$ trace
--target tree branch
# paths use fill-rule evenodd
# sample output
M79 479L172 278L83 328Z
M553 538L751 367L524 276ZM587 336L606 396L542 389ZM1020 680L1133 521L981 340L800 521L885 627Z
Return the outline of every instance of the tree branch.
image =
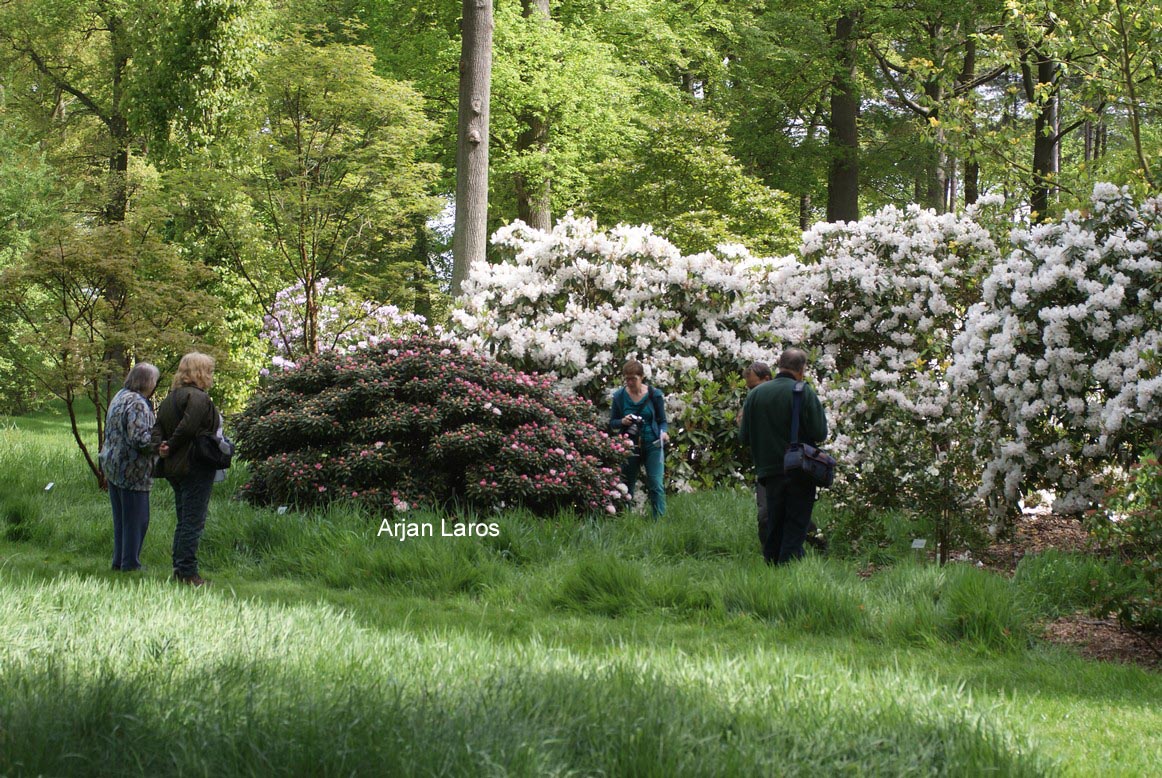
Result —
M921 117L929 118L936 112L932 109L922 106L906 95L902 86L893 73L910 74L907 70L888 62L885 56L872 44L870 48L880 65L885 76L905 106Z
M53 83L57 88L74 96L112 131L113 129L111 117L106 114L89 95L60 77L48 64L42 56L31 47L21 47L15 40L8 38L14 50L28 57L39 71L50 78Z

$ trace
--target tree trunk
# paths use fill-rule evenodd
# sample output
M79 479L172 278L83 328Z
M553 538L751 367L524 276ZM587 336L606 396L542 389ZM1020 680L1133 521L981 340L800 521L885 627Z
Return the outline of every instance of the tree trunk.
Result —
M493 19L493 0L463 0L462 37L459 96L455 230L453 242L453 269L451 283L452 297L459 296L471 263L485 260L487 239L488 175L488 131Z
M810 194L805 194L800 196L799 201L799 226L801 231L806 231L811 226L811 220L812 198Z
M1030 203L1034 221L1043 222L1048 216L1051 194L1056 176L1056 153L1058 142L1055 134L1057 106L1056 96L1051 96L1044 105L1037 108L1034 122L1033 183Z
M124 224L128 211L128 174L131 134L124 106L124 79L131 57L124 22L120 17L110 15L106 20L109 33L111 96L106 124L110 134L110 146L108 162L108 188L103 216L105 224ZM130 361L126 346L120 342L107 343L102 356L104 364L94 400L94 406L98 424L98 450L104 443L102 406L107 407L120 385L119 378L128 371ZM112 310L123 309L127 303L125 290L116 278L108 277L104 294ZM105 489L105 479L98 466L96 473L98 484ZM89 453L82 444L82 451L89 461Z
M969 89L971 84L976 80L976 60L977 50L975 38L969 37L965 42L965 54L961 72L957 80L957 93ZM975 204L979 198L979 177L980 173L979 164L971 157L965 159L962 186L965 206ZM955 199L951 197L950 210L955 208Z
M938 125L932 139L928 167L928 177L925 200L925 206L939 213L945 213L948 180L946 143L943 128ZM932 106L941 106L944 99L944 91L938 83L930 80L925 86L925 92ZM934 118L940 115L934 111L930 115Z
M1034 222L1042 222L1048 219L1051 194L1056 179L1059 137L1058 128L1058 88L1059 66L1056 60L1031 48L1026 55L1034 58L1031 67L1027 59L1022 68L1025 94L1034 114L1034 129L1032 175L1030 205Z
M818 132L823 125L828 105L824 100L820 99L806 123L805 145L810 147L814 141ZM799 204L799 223L801 231L805 231L811 226L814 218L812 212L813 205L812 196L810 192L800 195Z
M514 176L518 218L533 228L545 231L551 230L551 207L550 203L551 181L547 170L542 170L540 176L532 179L524 172L517 172ZM531 111L521 113L520 122L526 127L517 138L516 151L519 157L533 151L544 157L548 147L549 122L544 118ZM550 18L549 0L522 0L522 15L527 19L535 19L547 22Z
M857 12L849 12L840 17L836 23L833 41L837 54L836 66L831 85L829 136L831 155L828 183L827 218L829 222L859 220L859 171L858 160L859 144L858 129L859 103L856 84L856 32Z
M303 337L304 353L309 355L318 353L319 349L318 328L318 315L319 309L316 284L318 279L312 274L304 283L304 314Z
M955 156L951 156L946 159L947 178L944 205L944 212L954 212L956 207L958 181L957 177L958 167L958 161Z
M980 170L979 163L973 160L966 160L964 167L963 189L965 205L971 205L976 203L979 198L979 180Z

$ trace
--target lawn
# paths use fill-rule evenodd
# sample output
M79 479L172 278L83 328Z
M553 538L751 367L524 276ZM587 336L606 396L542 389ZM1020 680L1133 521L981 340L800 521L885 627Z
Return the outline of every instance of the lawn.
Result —
M1038 640L1038 620L1079 603L1062 597L1072 564L1082 575L1087 560L1055 560L1054 576L1023 573L1010 580L967 566L936 567L902 560L865 581L856 574L860 561L826 558L772 571L759 561L749 494L729 490L673 497L668 518L658 524L634 515L596 521L563 516L546 521L517 513L477 518L500 526L498 537L440 538L438 515L411 516L436 527L436 537L396 540L378 534L380 519L343 507L307 514L257 509L229 499L244 472L217 486L201 554L210 589L194 590L168 582L173 519L168 484L155 486L142 574L115 574L108 570L109 513L59 416L0 420L0 775L255 774L980 775L1149 775L1162 763L1162 676L1136 668L1088 662Z

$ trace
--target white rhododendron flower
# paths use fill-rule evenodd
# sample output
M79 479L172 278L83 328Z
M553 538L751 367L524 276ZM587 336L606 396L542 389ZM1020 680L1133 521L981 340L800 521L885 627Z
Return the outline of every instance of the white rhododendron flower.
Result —
M577 392L606 409L625 359L640 358L651 381L665 391L675 452L666 465L681 487L737 478L744 454L734 442L734 420L743 395L738 372L753 360L774 363L784 346L803 346L811 352L811 372L826 406L833 431L829 445L841 463L837 498L871 506L935 500L952 511L974 495L1016 502L1028 489L1053 488L1065 505L1076 507L1094 498L1103 469L1162 415L1158 354L1162 349L1162 300L1158 197L1136 206L1125 189L1095 186L1089 214L1068 213L1059 222L1019 227L989 216L1004 201L987 196L961 214L938 214L915 206L883 209L856 222L817 225L804 233L799 256L755 257L736 244L688 256L644 226L600 230L592 220L567 215L548 233L515 222L493 235L501 261L471 267L450 336L522 368L554 374L562 392Z

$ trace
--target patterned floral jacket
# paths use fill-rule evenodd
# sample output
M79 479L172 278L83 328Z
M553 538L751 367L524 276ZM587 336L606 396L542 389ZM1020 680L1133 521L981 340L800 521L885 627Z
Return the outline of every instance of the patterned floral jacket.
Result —
M155 413L148 399L133 391L122 389L115 396L110 404L106 418L105 439L100 455L101 466L108 482L123 489L138 491L149 491L152 487L152 471L157 457L151 444L151 432L155 422Z

